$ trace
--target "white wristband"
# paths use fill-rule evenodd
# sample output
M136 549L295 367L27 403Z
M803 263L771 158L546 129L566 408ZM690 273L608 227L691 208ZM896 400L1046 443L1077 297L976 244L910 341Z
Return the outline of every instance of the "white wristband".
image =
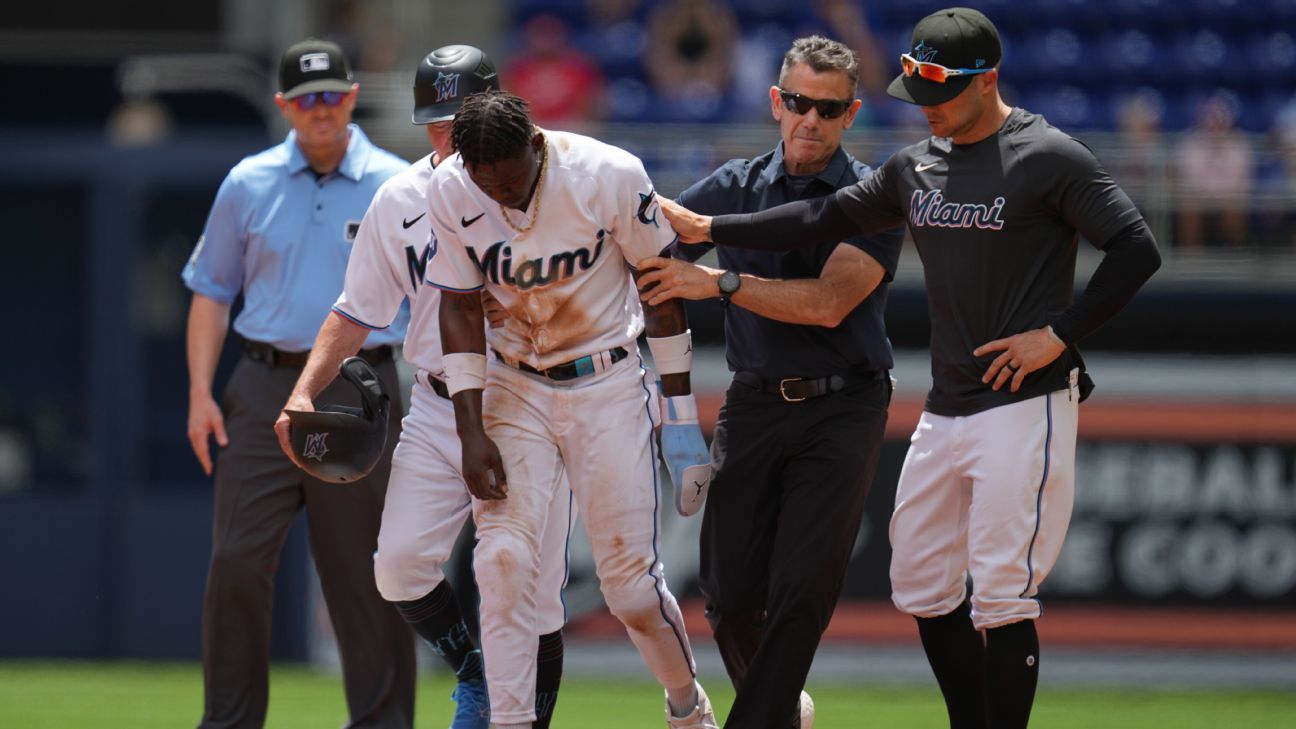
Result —
M1053 329L1051 325L1047 325L1045 328L1048 335L1057 345L1066 348L1066 343L1062 341Z
M697 407L695 397L692 394L664 397L663 424L689 424L698 422Z
M682 333L666 337L655 338L647 337L649 348L653 356L654 368L659 375L683 373L687 373L691 371L692 357L691 330L687 330Z
M484 354L461 352L443 354L442 361L446 377L447 389L451 397L460 391L475 389L484 389L486 377L487 360Z

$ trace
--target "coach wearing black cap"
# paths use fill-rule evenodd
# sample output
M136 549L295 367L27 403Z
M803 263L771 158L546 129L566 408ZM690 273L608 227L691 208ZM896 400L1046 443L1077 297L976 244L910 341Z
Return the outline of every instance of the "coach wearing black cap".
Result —
M1155 242L1141 214L1084 145L1049 125L1041 116L1004 104L998 90L1000 43L994 24L976 10L950 7L919 21L889 94L922 107L933 137L895 153L871 178L818 201L794 203L751 215L701 216L663 200L662 209L685 241L714 240L717 244L776 250L906 223L923 262L931 320L932 385L901 474L890 529L892 598L898 608L916 617L922 643L946 701L952 728L1025 728L1033 705L1040 660L1035 621L1042 614L1037 590L1057 560L1071 516L1079 404L1093 387L1075 345L1124 307L1161 263ZM1105 254L1082 295L1073 299L1077 244L1080 236Z
M187 332L190 402L187 434L204 473L214 474L212 547L203 612L204 711L200 729L257 729L264 724L269 698L269 658L275 574L286 535L300 512L305 511L312 555L340 649L350 728L408 729L413 723L415 669L412 634L394 607L382 599L373 582L373 558L392 452L402 413L391 407L387 427L393 435L370 476L344 485L323 482L296 468L280 451L273 426L341 286L360 222L378 187L408 164L374 145L351 120L358 90L343 52L333 43L311 39L289 47L280 61L276 104L292 129L280 144L241 160L228 174L217 193L202 234L182 275L193 294ZM367 337L360 355L372 365L386 392L398 392L392 348L403 340L407 313L389 328ZM232 326L243 340L244 350L218 405L212 394L214 371L230 326L231 304L241 296L243 305ZM359 407L359 392L340 380L318 394L324 402ZM329 446L322 438L315 451L322 455ZM214 437L220 457L209 447Z

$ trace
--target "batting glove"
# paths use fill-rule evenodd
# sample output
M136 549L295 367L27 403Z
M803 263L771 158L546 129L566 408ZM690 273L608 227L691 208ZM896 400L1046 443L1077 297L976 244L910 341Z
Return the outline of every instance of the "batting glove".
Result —
M690 516L700 511L705 501L711 478L710 456L698 423L696 402L692 394L662 398L661 448L675 490L675 506L678 513L684 516Z

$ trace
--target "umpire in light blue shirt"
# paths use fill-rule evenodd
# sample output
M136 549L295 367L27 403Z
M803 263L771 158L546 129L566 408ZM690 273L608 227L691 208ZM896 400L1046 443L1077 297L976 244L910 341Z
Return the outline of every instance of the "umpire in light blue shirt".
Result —
M339 645L350 719L344 727L407 728L413 725L415 673L412 636L401 616L376 592L372 561L401 409L392 407L387 452L368 478L345 486L315 481L283 455L272 426L298 377L317 333L341 289L351 247L364 212L381 183L408 166L405 161L373 145L351 120L358 89L339 46L310 38L289 48L281 59L276 104L293 129L281 144L244 159L229 172L218 192L204 230L182 275L193 296L187 331L187 356L190 379L189 441L205 473L214 472L209 442L213 436L220 450L215 475L213 541L203 612L204 711L199 729L263 727L268 704L268 662L274 573L286 535L298 512L305 508L312 552ZM371 333L361 355L373 364L387 392L398 393L392 346L403 340L407 318L403 315L391 328ZM244 305L233 325L245 348L218 406L212 395L213 374L228 331L231 305L241 293ZM319 397L322 402L359 406L357 391L340 378Z

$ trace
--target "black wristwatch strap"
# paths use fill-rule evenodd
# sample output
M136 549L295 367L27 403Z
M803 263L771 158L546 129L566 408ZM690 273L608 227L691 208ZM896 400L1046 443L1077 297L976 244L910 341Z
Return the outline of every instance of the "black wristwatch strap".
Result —
M741 286L741 279L739 275L736 271L728 270L723 273L718 280L719 297L722 306L728 306L731 296L738 291Z

